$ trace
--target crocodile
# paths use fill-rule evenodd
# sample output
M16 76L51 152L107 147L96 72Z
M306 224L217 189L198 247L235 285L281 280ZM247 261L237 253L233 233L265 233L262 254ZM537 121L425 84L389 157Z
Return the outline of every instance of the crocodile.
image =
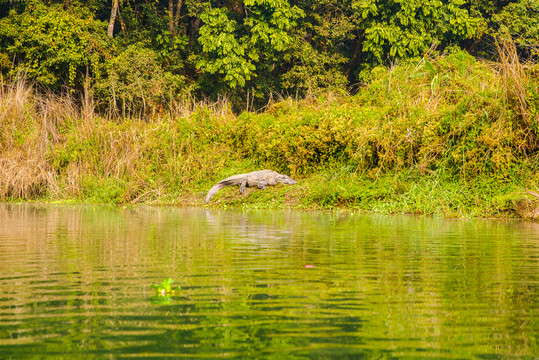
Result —
M260 170L253 172L231 176L219 182L212 187L207 194L205 200L205 204L209 203L213 195L214 195L221 189L227 186L234 185L240 185L240 194L242 194L247 187L257 187L262 190L267 186L273 186L282 183L288 185L292 185L298 182L286 175L283 175L271 170Z

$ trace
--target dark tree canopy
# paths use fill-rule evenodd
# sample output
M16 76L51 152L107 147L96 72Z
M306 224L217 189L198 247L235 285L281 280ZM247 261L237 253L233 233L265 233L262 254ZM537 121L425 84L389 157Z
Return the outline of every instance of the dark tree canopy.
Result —
M209 1L201 0L124 0L92 1L72 0L54 1L31 0L27 2L0 2L0 72L4 78L22 74L39 85L52 90L80 91L90 80L104 107L117 108L127 105L145 108L159 102L169 102L184 96L207 98L224 95L242 102L246 94L262 104L270 94L290 93L303 95L320 90L346 90L362 81L366 72L378 65L391 65L400 60L422 56L426 53L461 48L476 56L491 57L495 55L495 41L502 37L513 38L523 58L537 58L539 51L539 0L492 1L446 0L238 0Z

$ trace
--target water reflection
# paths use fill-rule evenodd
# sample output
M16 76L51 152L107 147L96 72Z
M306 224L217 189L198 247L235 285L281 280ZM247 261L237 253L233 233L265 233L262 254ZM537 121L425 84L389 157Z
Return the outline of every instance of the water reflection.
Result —
M539 227L534 223L489 221L453 221L431 218L371 216L284 211L233 212L195 208L183 208L26 205L0 205L0 354L7 357L54 356L106 356L177 357L352 358L419 357L432 358L513 357L532 358L538 353ZM156 292L150 285L170 276L181 285L181 291L163 302L151 302Z

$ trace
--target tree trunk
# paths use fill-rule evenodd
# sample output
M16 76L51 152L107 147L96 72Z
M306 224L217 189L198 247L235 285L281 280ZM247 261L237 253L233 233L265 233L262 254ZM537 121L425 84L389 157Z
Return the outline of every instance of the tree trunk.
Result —
M201 22L200 18L196 17L191 23L191 27L189 32L189 36L190 38L194 38L200 26Z
M170 35L172 38L175 36L174 21L174 0L168 0L168 4L169 22L168 20L169 25L169 29Z
M358 33L357 35L357 39L354 48L353 53L349 61L348 68L346 72L348 79L351 83L355 81L353 78L354 72L354 71L357 67L357 64L360 62L361 58L361 49L363 41L364 35L363 33Z
M177 35L178 30L179 26L179 21L181 8L183 4L183 0L178 0L177 5L176 12L174 18L174 30L173 34L174 36Z
M121 31L125 33L127 28L125 22L123 20L122 16L121 11L118 6L117 15L118 16L120 23Z
M115 22L118 11L119 4L119 0L112 0L112 6L110 19L108 28L107 35L112 38L113 36Z

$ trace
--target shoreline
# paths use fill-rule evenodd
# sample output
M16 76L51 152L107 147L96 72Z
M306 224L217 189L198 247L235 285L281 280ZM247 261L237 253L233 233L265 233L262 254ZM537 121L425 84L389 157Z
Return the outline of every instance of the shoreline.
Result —
M262 169L271 169L299 181L298 185L270 187L263 191L250 190L241 197L237 188L223 188L214 198L210 206L224 208L285 208L358 211L385 214L422 214L456 218L539 218L539 192L534 191L539 183L539 132L534 124L539 121L539 114L533 106L526 107L512 97L511 86L496 65L480 61L463 52L373 71L373 80L353 95L328 94L301 100L286 99L269 104L264 112L216 112L202 105L183 115L166 114L149 120L126 118L120 119L106 118L94 112L84 112L69 98L41 95L25 83L11 87L0 96L0 138L0 200L59 201L84 203L202 205L204 196L213 184L230 176ZM528 89L522 95L530 103L535 99L534 85L539 82L534 67L529 67ZM431 87L433 79L442 79L435 88Z

